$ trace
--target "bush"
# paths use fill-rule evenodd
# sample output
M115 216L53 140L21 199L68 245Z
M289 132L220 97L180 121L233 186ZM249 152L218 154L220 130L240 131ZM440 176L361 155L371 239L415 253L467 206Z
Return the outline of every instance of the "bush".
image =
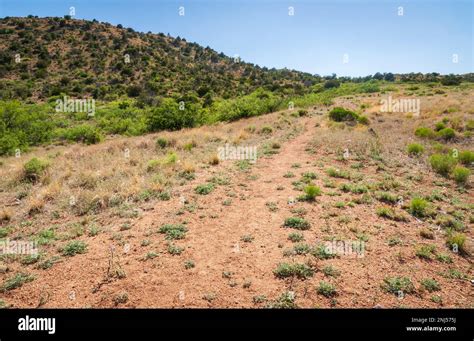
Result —
M437 132L441 130L446 128L446 126L443 122L440 122L436 123L435 127L435 131L437 131Z
M413 284L409 278L405 277L388 277L384 279L384 283L382 284L382 288L386 291L397 295L400 292L407 293L411 293L415 292L415 288Z
M455 138L455 131L451 128L445 128L438 131L438 136L442 139L446 141L450 140L454 138Z
M439 291L440 290L440 286L438 282L434 279L430 279L432 278L428 279L424 279L421 281L421 285L429 292Z
M182 128L195 126L197 114L197 108L192 104L187 105L184 110L180 110L179 105L173 98L165 98L158 107L152 110L148 114L147 121L148 127L150 131L169 130L178 130Z
M339 81L335 80L328 80L324 83L324 87L325 89L336 88L340 86L340 85Z
M409 144L407 148L407 152L411 155L417 155L417 156L423 153L424 152L424 148L421 144L415 143L411 143L413 144Z
M24 164L23 168L24 172L24 176L23 176L25 180L33 182L36 182L44 172L49 166L48 162L37 158L33 158Z
M187 227L181 224L165 224L160 227L159 232L160 233L165 234L167 240L171 240L184 239L186 232L188 231Z
M426 211L428 207L428 203L425 199L419 198L415 198L411 200L409 210L411 214L417 217L422 217L426 216L427 212Z
M323 281L321 281L317 290L317 293L324 296L328 298L335 296L337 293L335 288L334 285L331 284Z
M358 119L358 115L354 112L344 108L340 107L334 107L329 113L329 118L337 122L349 121L353 121Z
M457 232L449 231L446 242L447 244L453 251L457 249L457 251L464 252L462 253L466 252L465 247L466 235L462 233Z
M280 263L277 267L273 272L276 277L281 278L296 277L301 279L305 279L313 276L314 272L308 265L295 263L296 264Z
M158 138L157 138L156 142L156 146L160 148L166 148L168 145L168 140L164 138L160 137Z
M435 132L432 129L424 127L420 127L415 130L415 134L417 137L424 138L432 138L435 136Z
M453 171L452 174L453 177L455 181L458 185L463 185L467 184L469 176L470 176L470 170L467 168L460 166L456 166Z
M357 120L358 120L359 123L365 125L369 125L370 121L369 120L366 116L360 115L362 116L359 116Z
M305 220L305 219L298 217L292 217L285 219L283 226L300 230L306 230L310 229L310 223Z
M61 250L61 251L63 255L68 256L73 256L77 254L82 254L86 252L87 246L84 241L73 241L69 243Z
M457 160L450 155L437 154L433 154L430 158L430 162L431 166L435 171L436 172L446 177L448 176L456 165L457 164Z
M98 129L90 125L85 124L79 125L62 131L60 137L67 140L76 142L80 142L88 144L94 144L100 142L103 138L102 134L100 133Z
M314 201L317 195L318 197L321 193L321 189L317 186L311 185L307 185L304 190L305 194L304 199L308 201Z
M195 189L195 192L198 194L202 195L206 195L213 191L215 186L211 183L207 184L198 185Z
M474 163L474 152L472 152L467 150L465 151L461 151L458 156L459 158L459 162L467 166L472 166Z

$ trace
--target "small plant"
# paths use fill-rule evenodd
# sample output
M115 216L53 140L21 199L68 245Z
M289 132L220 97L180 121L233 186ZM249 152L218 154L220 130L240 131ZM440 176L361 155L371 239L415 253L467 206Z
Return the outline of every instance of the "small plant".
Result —
M265 126L261 128L260 133L263 134L271 134L273 132L273 128L269 126Z
M215 187L214 184L210 183L206 184L199 185L195 188L195 192L198 194L202 195L206 195L210 193L214 190Z
M350 174L346 171L341 170L332 168L330 168L326 171L328 175L332 177L339 178L350 179Z
M23 165L24 174L23 177L26 181L34 182L38 181L40 177L49 166L49 162L37 158L33 158L31 159Z
M295 177L295 174L289 171L282 176L286 178L291 178Z
M317 293L326 297L329 298L336 296L337 292L335 286L329 283L322 281L321 281L317 290Z
M401 221L405 222L409 220L408 219L404 214L396 212L395 210L389 207L381 207L376 210L376 214L380 217L396 221Z
M165 149L168 145L168 141L167 139L162 137L158 137L156 141L156 146L163 149L164 147Z
M330 259L336 257L336 254L331 252L324 244L318 244L320 245L316 245L311 251L311 254L315 257L319 259Z
M446 241L451 250L455 252L463 252L467 251L465 249L466 235L462 233L449 231L451 232L448 233L447 239Z
M278 299L268 305L267 308L278 309L293 309L298 307L295 303L295 294L292 292L286 291L288 292L283 293Z
M451 140L455 138L455 133L454 129L450 128L444 128L437 132L438 137L446 141Z
M376 195L376 197L379 201L384 202L390 204L394 204L398 202L398 197L395 195L389 192L377 192Z
M416 156L420 155L424 152L424 148L423 145L416 143L412 143L407 146L407 151L410 155L414 155Z
M474 164L474 152L473 152L466 150L467 151L463 151L459 152L458 159L459 157L459 162L467 166L470 166Z
M432 129L424 127L420 127L415 130L415 134L417 137L424 138L432 138L435 136L435 132Z
M4 292L12 290L20 287L24 284L32 281L36 278L32 275L31 275L24 273L19 273L14 276L4 281L4 282L0 288L0 292Z
M434 239L434 234L432 230L425 228L420 231L420 235L422 238L429 239Z
M281 278L296 277L301 279L305 279L313 276L314 272L312 268L305 264L293 263L295 264L284 263L280 263L277 267L273 272L276 277Z
M124 293L120 293L114 296L113 301L116 306L120 304L126 304L124 303L128 302L128 295L125 291Z
M169 240L173 240L184 239L185 237L186 232L188 231L187 227L181 224L165 224L160 227L159 232L166 235L165 239Z
M321 189L317 186L311 185L309 185L304 188L305 195L304 196L304 200L309 201L314 201L316 197L317 196L321 195Z
M265 295L257 295L252 298L254 304L258 304L263 303L267 301L267 299Z
M288 235L288 239L294 243L296 242L300 242L304 240L304 238L303 234L294 232Z
M195 265L194 261L190 260L186 260L184 263L185 270L186 269L190 269L195 267Z
M340 270L337 269L332 266L328 265L330 266L325 266L322 270L323 274L330 277L336 277L340 276L341 273Z
M412 215L418 217L425 217L427 214L428 203L425 199L421 198L413 198L410 203L410 205L409 210Z
M310 252L311 251L311 247L307 244L301 243L297 244L293 247L293 253L297 255L304 255Z
M453 262L452 258L448 255L443 253L440 253L436 255L436 260L438 260L440 262L449 264Z
M184 248L176 245L170 244L169 244L167 249L169 254L174 255L180 255L184 250Z
M357 120L360 124L365 125L369 125L370 122L367 116L361 115L360 115Z
M466 185L468 182L469 177L471 172L470 171L469 169L461 166L456 166L453 171L452 174L452 176L457 184L460 185Z
M71 241L63 247L61 251L64 256L74 256L77 254L81 254L85 253L87 249L87 245L85 242L81 241Z
M433 255L434 255L435 250L435 246L433 245L423 245L417 248L415 255L423 259L430 260L431 260Z
M390 293L397 295L401 292L409 294L415 292L415 288L413 284L409 278L405 277L388 277L384 279L384 281L381 288Z
M285 220L283 226L300 230L306 230L310 229L310 223L304 219L299 217L291 217L286 219Z
M358 115L354 112L344 108L340 107L334 107L329 113L329 118L334 121L338 122L349 121L354 121L358 119Z
M440 290L440 286L438 282L434 279L430 278L426 279L423 279L421 282L422 287L423 287L429 292L439 291Z
M241 237L241 241L248 243L252 242L254 239L254 237L250 235L245 235Z
M457 160L450 155L438 154L433 154L430 158L430 164L434 171L443 176L447 177L451 172L454 168L457 162Z

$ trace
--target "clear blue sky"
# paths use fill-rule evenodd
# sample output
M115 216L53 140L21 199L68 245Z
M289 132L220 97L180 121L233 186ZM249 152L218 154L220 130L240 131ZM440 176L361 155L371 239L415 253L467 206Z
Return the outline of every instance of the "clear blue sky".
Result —
M245 61L268 67L287 68L325 75L336 73L340 75L356 76L372 74L378 71L400 73L413 72L465 73L474 71L473 14L473 0L413 0L407 1L377 0L305 0L184 0L180 1L168 0L0 0L0 17L35 15L42 17L67 15L71 6L75 6L76 18L98 20L133 28L138 31L147 31L168 33L207 46L231 56L237 54ZM180 17L177 9L184 5L185 15ZM452 54L459 55L459 63L452 63ZM403 6L403 16L398 15L398 6ZM290 5L294 8L294 16L288 15ZM344 54L349 55L348 63L343 63Z

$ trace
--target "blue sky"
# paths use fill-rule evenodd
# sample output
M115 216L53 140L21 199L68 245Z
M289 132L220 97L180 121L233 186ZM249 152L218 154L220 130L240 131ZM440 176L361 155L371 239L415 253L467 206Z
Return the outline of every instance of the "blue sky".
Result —
M415 72L463 73L474 72L473 13L473 0L412 0L407 2L387 0L305 0L182 0L81 0L71 1L49 0L0 0L0 17L34 15L43 16L62 16L69 13L70 6L75 6L76 18L85 19L94 19L133 28L138 31L162 32L182 37L231 56L238 55L245 61L268 67L287 68L325 75L335 73L339 75L358 76L372 74L376 72L392 72L396 73ZM185 16L179 16L179 6L184 6ZM398 7L403 6L403 16L398 15ZM289 16L289 7L294 7L294 16ZM458 63L453 63L453 54L458 55ZM348 57L348 63L343 63L345 53Z

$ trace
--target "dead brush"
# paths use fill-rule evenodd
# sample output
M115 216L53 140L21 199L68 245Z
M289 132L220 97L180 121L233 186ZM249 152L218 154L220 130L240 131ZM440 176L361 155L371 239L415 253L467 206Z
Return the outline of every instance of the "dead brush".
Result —
M108 264L105 272L104 277L92 290L93 294L94 293L98 292L103 285L110 283L114 280L118 279L122 279L126 277L126 273L122 266L121 267L120 257L116 254L114 246L110 246L108 252Z

